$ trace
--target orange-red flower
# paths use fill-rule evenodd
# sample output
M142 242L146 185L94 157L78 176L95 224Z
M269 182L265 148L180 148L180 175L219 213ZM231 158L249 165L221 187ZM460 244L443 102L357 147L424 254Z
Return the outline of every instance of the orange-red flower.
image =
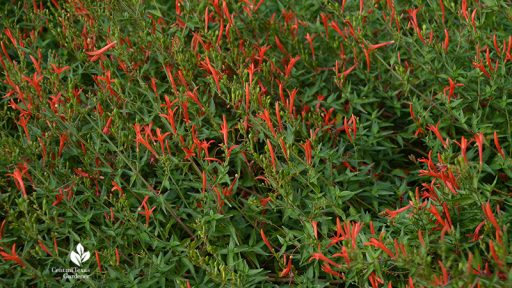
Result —
M108 44L102 48L94 51L86 52L85 53L90 56L93 56L88 60L92 61L95 61L101 57L105 52L114 47L117 43L117 41L115 41Z
M494 227L498 234L501 234L501 229L495 217L491 207L490 204L490 202L489 201L484 204L482 204L482 208L484 213L486 217L491 223Z
M431 124L428 127L428 129L432 131L440 141L445 149L446 147L447 149L447 143L443 138L440 132L439 131L439 123L440 125L439 121L435 126Z
M0 256L2 256L3 260L6 261L13 261L24 268L26 266L20 257L17 255L16 250L16 243L12 244L11 253L4 252L4 251L0 246Z
M274 252L274 249L268 240L265 234L264 233L263 229L260 229L260 233L261 237L265 244L269 249L270 251Z
M318 261L321 261L333 266L338 267L342 266L341 265L337 263L336 263L327 257L322 253L320 252L315 252L317 253L313 253L309 260L310 263L313 259L314 259Z
M482 132L478 133L474 136L474 139L478 147L479 156L480 164L481 165L483 165L483 147L484 137Z
M271 158L271 160L272 166L275 171L276 168L276 159L274 151L272 144L271 144L269 139L267 139L267 144Z
M371 238L369 242L364 243L365 246L373 246L380 249L386 253L389 257L394 258L395 256L390 249L386 247L383 243L375 238Z
M411 17L410 22L412 25L418 36L423 43L424 45L425 43L425 42L421 33L421 30L420 30L417 18L417 13L419 12L420 8L415 8L417 9L408 9L407 11L410 16Z
M310 139L306 140L306 143L300 145L303 147L305 155L306 162L309 166L311 164L312 160L312 145Z
M16 187L22 192L22 196L27 199L27 195L25 185L23 179L23 177L24 173L28 170L23 170L22 172L19 168L15 168L15 169L12 174L7 174L5 175L10 176L14 179Z
M497 133L498 132L494 131L494 141L496 148L503 159L505 159L505 155L500 145Z
M286 255L284 255L285 263L285 265L287 265L281 272L279 276L282 277L286 277L291 272L292 266L292 257L290 254L288 261L286 261Z

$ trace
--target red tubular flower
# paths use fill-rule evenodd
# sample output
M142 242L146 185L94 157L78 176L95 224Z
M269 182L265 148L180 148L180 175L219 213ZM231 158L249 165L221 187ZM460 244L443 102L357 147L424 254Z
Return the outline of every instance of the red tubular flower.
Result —
M202 174L202 194L204 194L206 190L207 182L206 173L203 169Z
M344 33L343 33L338 24L335 20L332 20L330 23L330 25L345 41L346 37Z
M286 50L277 36L275 36L275 39L274 37L277 46L280 51L282 52L280 53L286 54L287 52Z
M64 199L64 195L62 189L59 189L59 193L55 195L56 200L52 203L52 206L56 206Z
M6 176L10 176L14 179L16 187L22 192L22 196L25 198L27 198L27 196L26 189L24 184L23 177L24 172L21 171L17 168L16 167L12 174L6 174Z
M106 135L110 134L110 130L112 119L112 117L109 117L106 124L102 130L102 133Z
M3 235L6 222L6 219L4 219L1 224L0 227L0 240L2 240Z
M443 48L445 51L445 53L448 52L449 43L450 39L449 38L449 34L447 29L444 30L445 35L445 39L443 43ZM443 16L444 18L444 15Z
M505 159L505 155L504 152L501 147L499 141L498 136L496 131L494 131L494 143L498 152L501 156L504 160Z
M442 272L443 276L442 281L441 279L437 279L437 276L434 276L434 277L440 285L445 286L447 285L449 280L448 273L442 262L443 261L438 261L438 263Z
M315 52L314 47L313 40L315 37L315 35L311 36L310 35L308 32L305 37L306 41L310 44L309 45L311 52L313 60L315 60Z
M0 44L3 52L5 56L11 64L12 63L13 63L12 59L11 59L3 42L2 40L0 43ZM2 65L5 66L5 64L2 60Z
M70 69L70 66L65 66L60 68L58 67L54 64L50 64L54 73L56 73L59 77L60 75L60 74L69 69Z
M138 213L145 216L146 220L146 227L148 227L150 218L153 213L153 212L156 207L156 206L151 208L151 209L148 208L147 201L149 198L149 196L146 196L143 201L139 208L142 207L144 208L144 211Z
M156 97L158 98L158 93L156 85L156 79L152 77L151 78L151 87Z
M499 57L500 55L501 57L501 52L498 45L497 41L497 37L495 33L493 36L493 45Z
M394 258L395 258L395 256L390 249L386 247L383 243L375 238L371 238L369 242L364 243L364 246L373 246L380 249L386 253L389 257Z
M290 116L294 116L294 103L296 95L298 91L298 89L293 89L291 92L288 90L289 99L287 103L288 111Z
M325 263L322 266L322 271L323 271L331 275L338 277L342 279L346 279L345 278L344 274L338 272L333 270L332 269L329 264Z
M469 253L467 263L467 274L471 274L473 271L472 264L473 258L473 254L471 252L467 252Z
M418 230L418 238L422 247L425 247L425 243L424 241L423 234L422 230Z
M281 118L279 106L279 102L276 102L275 105L275 111L278 124L279 131L282 132L284 130L283 125Z
M219 25L220 29L218 33L217 41L216 42L216 46L219 47L220 43L221 42L224 31L224 19L222 18L221 17ZM220 90L219 91L220 93Z
M117 41L115 41L108 44L102 48L98 50L88 52L84 52L88 55L91 56L89 60L91 61L95 61L101 57L105 52L114 47L117 43Z
M371 44L368 46L368 50L371 51L376 50L376 49L390 45L391 45L395 42L393 41L387 41L389 42L385 42L377 44Z
M404 244L399 244L397 239L394 239L395 257L395 258L401 255L400 254L401 252L403 256L407 256L407 255Z
M228 19L229 23L234 24L232 23L231 14L229 12L226 2L223 2L222 11L223 9L224 15L227 19Z
M467 2L466 0L462 0L461 10L462 14L464 17L467 22L469 19L469 15L467 9Z
M346 238L351 240L352 248L355 249L356 247L356 243L357 237L361 230L363 226L363 223L357 222L353 225L352 226L351 222L347 222L346 224L345 222L342 232L342 236L346 237Z
M351 130L353 135L353 139L355 140L357 135L357 118L352 114L350 118L349 123L350 124L352 125Z
M66 133L62 133L59 138L60 142L59 146L58 155L59 159L61 157L62 153L65 143L68 139L68 137Z
M343 72L344 79L345 78L352 72L352 71L356 69L359 64L359 63L356 62L356 63Z
M329 239L332 241L327 245L327 249L328 248L346 239L344 236L341 236L341 238L339 235L335 236Z
M432 131L440 141L445 149L446 147L447 149L447 143L443 138L440 132L439 131L439 123L440 125L439 121L435 126L431 124L428 127L428 129Z
M394 218L403 212L411 208L411 205L407 205L407 206L400 208L396 210L392 210L386 209L385 212L391 220L392 219Z
M276 159L274 151L269 139L267 139L267 147L268 145L269 152L271 156L271 160L272 166L275 171L276 167Z
M176 96L177 94L178 96L177 86L174 79L172 75L172 67L168 65L164 66L165 71L168 78L171 83L171 85Z
M201 64L212 76L216 85L217 90L220 94L220 81L221 75L219 71L218 71L212 66L210 61L208 57L207 56L204 62L201 62ZM180 70L178 74L183 78L181 72Z
M289 63L288 64L285 69L285 78L287 78L289 77L294 66L299 59L300 61L300 56L296 56L296 57L290 59Z
M311 224L313 228L315 239L319 240L318 239L318 226L317 228L318 222L316 221L311 221Z
M271 197L268 197L264 198L260 200L260 204L262 207L266 207L271 200Z
M332 254L334 255L331 257L340 257L345 259L345 263L349 266L350 266L350 262L351 262L349 257L348 252L345 246L343 246L342 249L341 253Z
M363 47L363 50L365 57L367 69L368 73L370 71L371 61L369 53L369 49Z
M344 118L344 129L348 138L349 138L350 142L354 142L353 141L350 131L350 128L348 124L347 118L345 116Z
M421 31L418 24L417 18L417 14L420 9L421 8L417 8L415 9L408 9L407 11L410 16L411 17L410 22L412 25L418 36L422 42L424 45L425 43L425 42L422 36Z
M336 263L327 257L322 253L320 252L315 252L317 253L313 253L309 260L310 263L313 259L314 259L318 261L321 261L333 266L337 267L341 267L341 265L337 263Z
M460 143L456 141L455 142L461 149L461 153L466 163L468 162L467 159L466 154L468 142L464 136L462 136L461 139Z
M102 268L100 259L98 251L95 251L96 260L98 265L99 271L102 272Z
M214 186L213 189L216 194L217 198L218 207L218 211L222 211L221 210L224 204L224 199L223 201L220 191L216 188L218 187Z
M36 72L32 75L32 78L26 77L27 76L22 76L22 79L30 83L30 84L36 91L40 98L42 98L41 94L42 90L40 83L43 79L43 75L41 75ZM39 78L38 76L39 74Z
M490 56L490 50L488 46L486 49L486 60L487 66L491 72L492 71L495 69L492 67L492 64Z
M370 282L372 286L372 288L378 288L379 284L383 284L385 282L382 279L376 276L375 272L372 272L368 277L368 279Z
M272 123L272 120L271 120L269 111L266 109L264 109L263 113L259 114L258 117L264 120L268 127L274 137L277 137L277 135Z
M11 261L15 262L22 267L25 268L26 266L20 257L17 255L16 250L16 244L15 242L12 246L10 254L6 252L5 253L1 247L0 248L0 256L2 256L3 260L6 261Z
M281 277L285 277L291 272L292 264L292 257L290 254L288 261L286 261L286 254L285 257L285 265L287 265L281 272L279 276Z
M443 202L442 204L443 210L447 220L447 223L449 227L453 227L450 214L446 202Z
M415 123L416 121L416 119L415 114L413 109L413 105L411 102L409 105L409 110L411 118Z
M450 78L448 78L449 82L449 85L444 88L443 91L444 95L448 97L448 102L450 102L452 97L454 96L454 92L456 87L460 87L465 85L464 84L456 83ZM446 91L450 91L449 92L448 96L446 95Z
M475 8L472 13L471 18L471 22L474 29L475 32L476 30L476 23L475 19L477 10L477 8Z
M223 136L224 144L227 149L228 143L228 131L229 131L225 115L223 115L223 124L222 122L220 131Z
M265 244L269 249L272 252L274 252L274 249L268 240L264 233L263 229L260 229L260 233L261 237Z
M440 4L440 6L442 14L442 21L444 24L445 20L445 9L444 5L443 0L439 0Z
M472 241L476 241L479 240L480 236L479 233L481 229L484 225L485 224L485 220L481 222L475 229L474 233L472 234L466 235L468 236L472 236Z
M499 258L495 249L494 244L492 240L489 240L489 246L490 252L494 260L499 267L502 267L503 265L503 261Z
M491 76L489 72L487 70L482 63L473 62L473 67L478 68L486 77L491 78Z
M121 195L122 197L124 194L124 192L122 188L114 181L112 181L113 189L112 187L111 192L115 191L119 191L119 192Z
M436 207L432 204L431 204L429 209L428 209L429 211L437 220L443 227L446 226L446 222L443 220L438 211Z
M494 215L489 201L482 205L482 209L486 217L491 223L494 227L497 232L501 234L501 229Z
M46 253L51 256L52 256L52 254L44 244L41 240L38 240L38 243L41 249Z
M328 41L329 38L328 21L328 16L323 13L320 13L321 20L323 24L325 32L325 36Z
M116 265L119 266L120 261L120 257L119 252L117 246L115 250L116 261Z
M408 288L414 288L414 285L413 280L411 276L409 276L408 280L408 284L409 284Z
M188 96L193 101L199 106L201 110L204 110L204 107L200 101L198 97L197 91L197 87L196 87L193 92L187 90L185 94L186 94L187 98Z
M245 88L245 107L246 112L248 112L250 107L250 99L251 97L249 87L249 83L246 83Z
M311 164L312 160L312 150L311 141L308 139L306 142L306 143L300 145L303 147L305 154L306 163L309 165Z
M484 137L482 132L478 133L474 136L474 139L478 147L479 155L480 165L483 165L483 145Z
M135 139L137 146L137 150L140 143L141 144L147 148L155 157L158 157L158 155L154 149L152 147L147 140L147 136L146 134L146 138L143 138L141 134L141 129L140 124L136 123L135 125L134 123L134 129L136 133L136 139Z
M171 133L169 132L167 132L163 134L161 134L161 130L162 129L158 128L156 130L157 137L155 139L156 141L157 139L161 147L162 155L165 155L165 152L164 147L165 149L164 142L165 138Z
M512 56L511 52L512 46L512 35L510 36L509 36L508 40L508 44L506 53L506 57L505 62L510 61L508 60L512 60ZM504 44L504 51L505 49L505 42ZM3 45L2 43L2 47L3 49ZM5 53L5 50L4 51Z

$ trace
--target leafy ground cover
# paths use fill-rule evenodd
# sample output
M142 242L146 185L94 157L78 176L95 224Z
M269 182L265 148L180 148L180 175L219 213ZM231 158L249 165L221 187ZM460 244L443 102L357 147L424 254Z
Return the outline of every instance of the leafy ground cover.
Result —
M511 287L512 274L511 243L512 139L512 3L508 1L383 1L270 1L258 0L160 1L27 0L2 2L0 32L0 276L0 286L218 287ZM67 279L62 269L78 266L86 270L79 278Z

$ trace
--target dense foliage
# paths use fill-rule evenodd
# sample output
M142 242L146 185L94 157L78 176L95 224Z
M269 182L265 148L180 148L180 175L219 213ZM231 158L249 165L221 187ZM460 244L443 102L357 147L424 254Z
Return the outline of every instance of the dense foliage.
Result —
M199 287L347 286L352 287L487 287L512 285L512 242L510 235L512 182L512 2L499 0L425 1L364 0L356 1L266 1L48 0L2 1L0 32L0 287L36 286ZM90 253L90 260L82 259L88 278L67 279L53 268L73 268L70 256L80 242Z

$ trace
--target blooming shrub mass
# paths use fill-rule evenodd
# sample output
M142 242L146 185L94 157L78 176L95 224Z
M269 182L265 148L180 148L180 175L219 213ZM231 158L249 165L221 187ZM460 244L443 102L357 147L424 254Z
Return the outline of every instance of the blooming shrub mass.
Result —
M0 287L42 286L131 287L512 287L512 240L510 236L512 181L512 2L499 0L375 1L164 0L7 0L1 2L0 46ZM63 276L63 270L82 274Z

